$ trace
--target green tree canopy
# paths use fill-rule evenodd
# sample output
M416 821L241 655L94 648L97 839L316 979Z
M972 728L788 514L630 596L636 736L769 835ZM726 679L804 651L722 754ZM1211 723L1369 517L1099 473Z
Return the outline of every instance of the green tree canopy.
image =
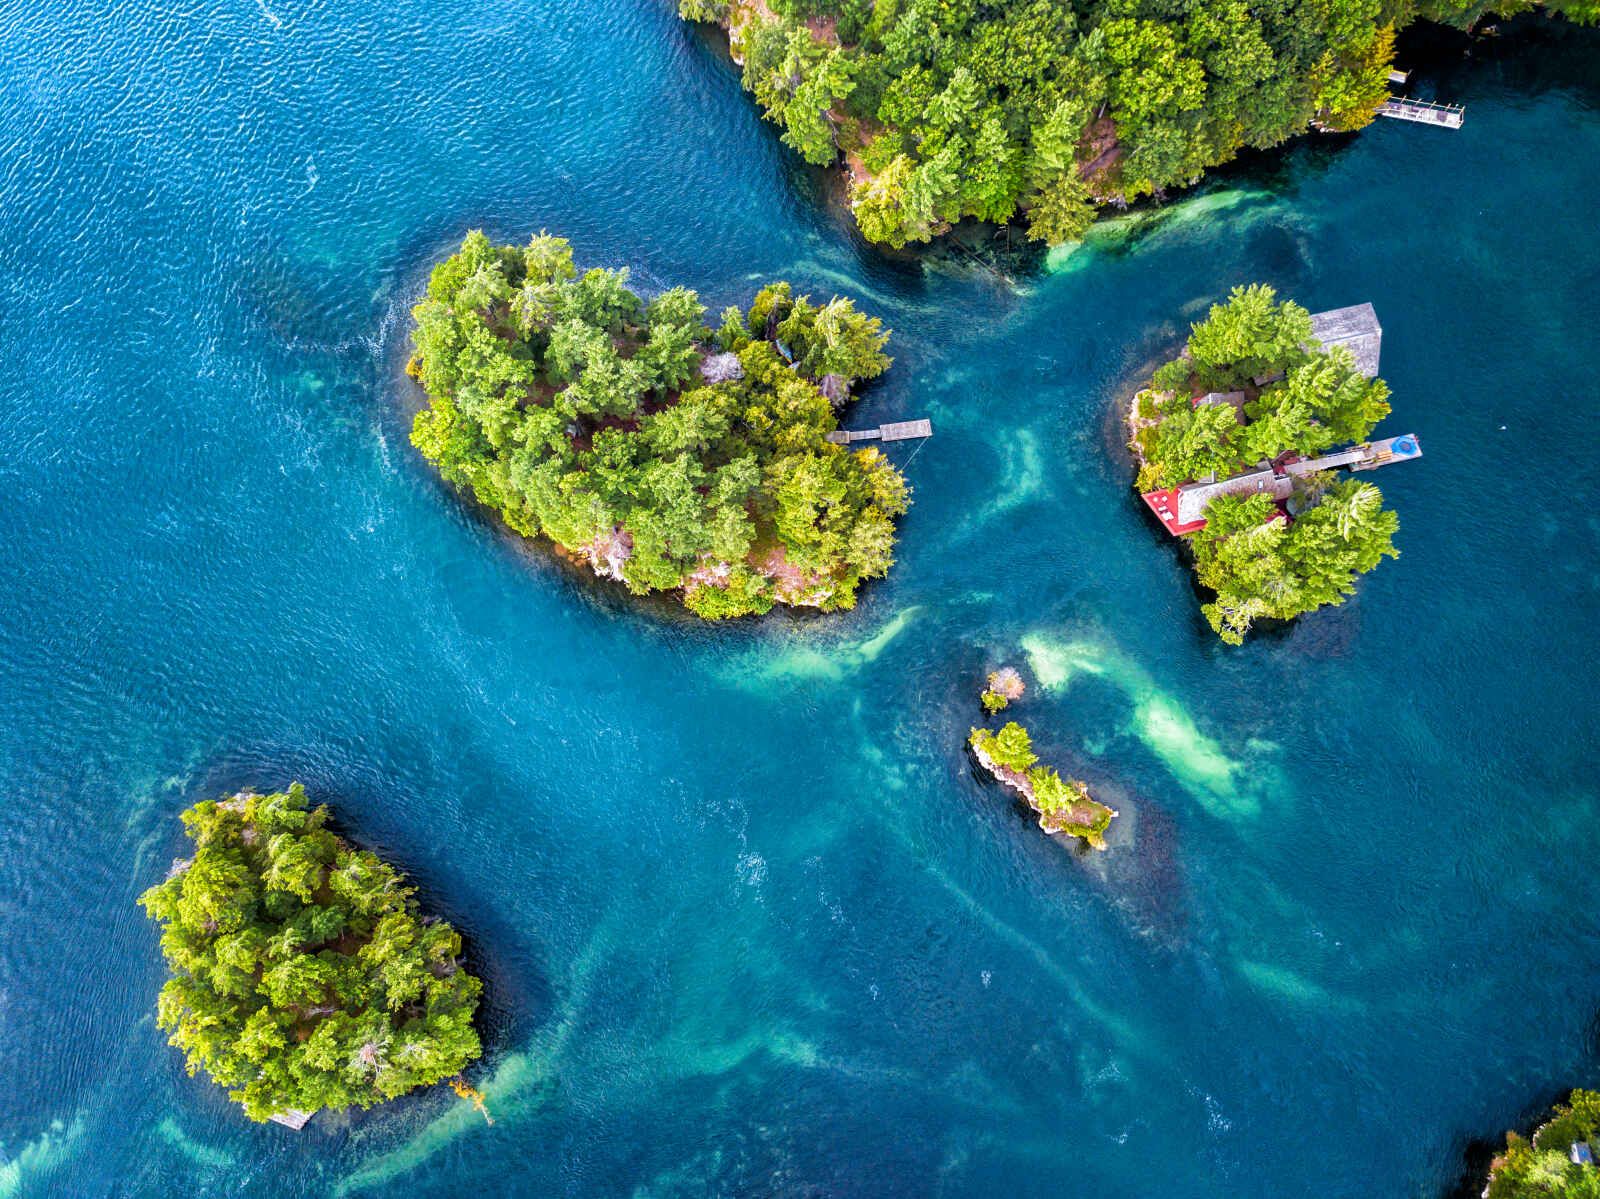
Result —
M1336 446L1364 440L1390 410L1387 384L1361 375L1346 349L1322 347L1313 340L1310 313L1292 301L1279 301L1271 286L1255 284L1234 289L1226 301L1211 307L1205 320L1194 324L1182 353L1153 372L1155 422L1138 434L1138 447L1142 461L1140 488L1168 487L1212 475L1227 477L1288 452L1308 457ZM1193 404L1192 398L1206 392L1245 392L1244 422L1231 404Z
M1040 763L1027 729L1012 720L996 731L980 728L971 729L969 742L981 763L1003 783L1022 796L1037 813L1040 826L1050 833L1063 833L1082 839L1096 849L1105 848L1104 835L1117 812L1091 797L1086 784L1079 780L1062 779L1055 769Z
M1506 1152L1493 1160L1485 1199L1600 1199L1600 1170L1593 1165L1575 1163L1570 1159L1573 1145L1588 1144L1591 1154L1600 1160L1600 1093L1577 1089L1566 1104L1557 1105L1550 1120L1540 1127L1530 1141L1508 1132Z
M1322 347L1312 339L1310 314L1292 301L1279 301L1270 286L1235 287L1228 300L1211 308L1205 320L1194 325L1183 352L1153 372L1152 390L1142 395L1133 445L1140 460L1139 490L1164 489L1207 478L1225 479L1290 455L1304 459L1365 438L1390 410L1386 383L1362 375L1346 349ZM1295 477L1287 518L1268 494L1217 497L1205 508L1206 525L1190 535L1198 581L1217 593L1201 610L1223 641L1239 644L1258 619L1287 619L1342 601L1354 592L1356 578L1398 552L1392 543L1399 524L1375 486L1314 471ZM1241 402L1195 403L1194 396L1213 389L1237 393Z
M985 0L678 0L684 18L724 24L743 69L743 84L793 148L811 163L849 162L853 212L866 238L896 247L930 239L964 216L999 221L1025 210L1030 236L1053 243L1081 237L1098 202L1123 201L1191 182L1247 147L1271 147L1313 126L1349 131L1370 122L1387 95L1395 31L1421 16L1467 27L1490 9L1508 15L1534 7L1532 0L1331 0L1316 4L1203 0L1177 5L1159 0ZM1551 0L1550 9L1574 21L1600 21L1600 0Z
M713 334L696 293L676 287L644 302L628 288L626 271L576 270L567 242L541 233L525 249L494 245L476 231L432 275L427 296L414 309L412 372L431 400L415 421L411 440L450 482L466 488L525 536L542 535L636 593L677 590L690 610L711 619L768 611L776 602L836 609L852 606L860 581L884 575L893 563L894 521L910 503L904 479L876 449L848 450L825 440L853 383L886 371L888 331L846 297L816 303L781 282L761 290L747 311L729 308Z
M422 918L403 876L370 852L354 848L329 830L327 807L310 808L303 788L293 783L286 792L199 802L181 817L195 853L138 900L162 928L161 946L171 973L158 998L158 1023L185 1054L190 1075L202 1069L258 1122L280 1113L371 1105L453 1076L482 1052L472 1023L482 983L460 966L461 938L448 923Z

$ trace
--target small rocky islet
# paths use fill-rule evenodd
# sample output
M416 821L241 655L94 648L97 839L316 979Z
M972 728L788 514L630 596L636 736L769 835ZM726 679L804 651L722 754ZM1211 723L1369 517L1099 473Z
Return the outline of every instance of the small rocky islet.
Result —
M977 762L991 777L1023 799L1036 815L1040 828L1050 835L1062 834L1080 839L1094 849L1106 849L1105 835L1117 811L1091 797L1087 784L1079 779L1063 779L1056 769L1040 762L1027 729L1013 719L997 730L977 726L970 730L967 744ZM979 701L988 715L1002 711L1026 692L1025 681L1015 667L1003 666L990 673Z

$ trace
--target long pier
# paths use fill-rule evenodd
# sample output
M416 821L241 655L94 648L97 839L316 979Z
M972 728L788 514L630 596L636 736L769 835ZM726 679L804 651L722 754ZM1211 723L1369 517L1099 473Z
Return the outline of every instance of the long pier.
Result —
M1219 496L1265 494L1280 503L1292 496L1297 478L1315 472L1345 468L1352 471L1363 471L1423 456L1416 434L1407 434L1359 444L1313 458L1265 462L1251 471L1222 480L1194 481L1174 488L1145 492L1142 497L1170 533L1179 537L1205 526L1207 506Z
M1464 107L1460 105L1444 104L1402 96L1389 98L1377 111L1380 116L1455 129L1461 128L1464 118Z
M825 434L826 440L838 444L847 445L857 441L880 441L887 442L931 437L933 432L931 420L924 418L915 420L885 423L874 429L858 430L838 430Z

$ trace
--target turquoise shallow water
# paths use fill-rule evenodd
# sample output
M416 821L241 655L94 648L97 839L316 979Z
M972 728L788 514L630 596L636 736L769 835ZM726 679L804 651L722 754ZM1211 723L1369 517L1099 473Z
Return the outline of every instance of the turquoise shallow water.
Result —
M1533 24L1424 80L1469 109L1459 134L1392 123L1260 161L1013 281L868 252L754 114L717 47L652 0L468 5L227 3L215 8L0 3L0 785L0 1196L212 1194L1430 1196L1452 1184L1467 1138L1500 1130L1574 1082L1596 1082L1600 880L1593 868L1597 562L1593 300L1600 282L1592 184L1600 171L1600 41ZM850 615L707 628L615 596L501 535L441 488L405 442L404 314L430 263L475 225L507 238L559 229L587 262L631 265L647 288L686 282L719 307L774 276L851 294L894 326L897 366L854 417L931 416L939 432L906 466L917 491L895 572ZM133 899L180 849L175 813L201 795L298 779L336 806L344 829L395 858L468 936L487 991L489 1128L449 1095L427 1095L302 1133L249 1126L212 1086L188 1078L152 1023L160 957ZM1345 607L1228 651L1203 629L1185 568L1129 495L1111 405L1228 285L1262 277L1313 307L1376 302L1399 431L1417 431L1429 456L1379 478L1401 516L1400 549ZM962 754L979 673L1009 659L1039 683L1020 711L1054 761L1094 782L1122 811L1109 852L1082 860L1040 837Z

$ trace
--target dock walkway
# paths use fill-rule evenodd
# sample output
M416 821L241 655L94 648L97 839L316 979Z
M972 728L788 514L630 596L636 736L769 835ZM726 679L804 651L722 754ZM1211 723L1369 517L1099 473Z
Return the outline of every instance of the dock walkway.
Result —
M1461 128L1464 118L1464 107L1460 105L1443 104L1401 96L1389 98L1378 110L1378 115L1398 119L1456 129Z
M858 441L881 441L885 442L926 438L931 437L933 432L931 420L924 418L915 420L885 423L874 429L858 430L838 430L824 435L829 442L846 445Z

